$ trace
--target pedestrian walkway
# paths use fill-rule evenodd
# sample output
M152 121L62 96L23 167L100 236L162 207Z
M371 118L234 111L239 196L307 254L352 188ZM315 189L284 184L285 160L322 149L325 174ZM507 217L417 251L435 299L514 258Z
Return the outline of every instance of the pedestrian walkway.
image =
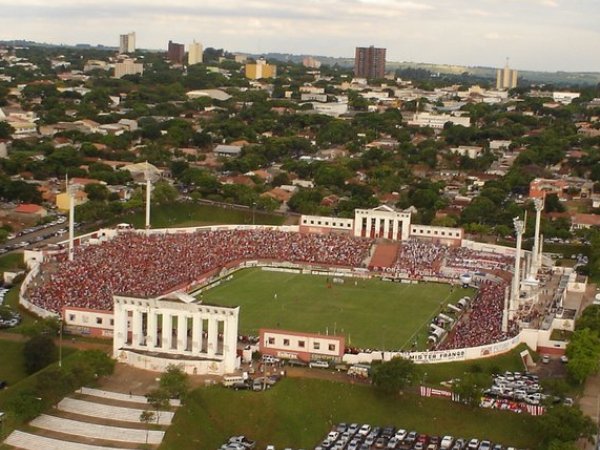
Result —
M128 394L106 391L93 388L83 387L75 392L75 393L96 397L125 402L144 404L148 404L147 398L144 396ZM174 407L178 407L182 405L179 399L170 399L170 405Z
M120 442L160 444L164 436L164 431L148 430L144 429L126 428L90 423L58 417L43 414L32 421L30 425L37 428L53 431L68 435L81 436L88 438L114 441Z
M56 406L59 410L80 415L117 421L130 422L140 423L140 414L146 409L128 408L109 405L71 398L65 398ZM158 411L158 423L161 425L170 425L173 417L175 413L164 411Z
M61 440L37 435L15 430L9 436L5 441L5 444L25 450L129 450L121 448L91 445L75 442Z

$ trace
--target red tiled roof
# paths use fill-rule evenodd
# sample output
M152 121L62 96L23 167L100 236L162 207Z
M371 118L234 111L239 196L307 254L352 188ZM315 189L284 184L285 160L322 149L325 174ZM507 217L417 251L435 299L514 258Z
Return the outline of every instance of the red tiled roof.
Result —
M29 214L33 214L38 212L44 209L42 206L34 204L21 204L15 208L14 212L19 213Z

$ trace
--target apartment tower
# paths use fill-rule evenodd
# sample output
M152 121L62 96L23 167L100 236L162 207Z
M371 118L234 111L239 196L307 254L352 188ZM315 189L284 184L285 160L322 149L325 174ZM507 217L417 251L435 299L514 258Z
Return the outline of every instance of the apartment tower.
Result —
M135 32L131 32L129 33L120 35L119 47L119 51L121 54L128 53L134 53L136 48L136 41Z
M355 56L354 75L358 78L366 78L370 79L379 78L384 78L385 74L386 54L386 48L376 48L372 46L369 47L356 47Z

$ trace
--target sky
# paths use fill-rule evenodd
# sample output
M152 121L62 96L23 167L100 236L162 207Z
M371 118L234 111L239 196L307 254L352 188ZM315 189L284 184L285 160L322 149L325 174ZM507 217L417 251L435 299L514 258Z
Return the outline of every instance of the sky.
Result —
M105 0L101 2L84 0L0 0L0 40L24 39L42 42L71 44L84 43L117 46L119 34L136 31L137 48L166 49L169 40L187 44L194 39L207 47L223 48L233 52L264 53L275 52L343 57L354 57L354 47L374 45L387 48L387 60L495 67L503 66L508 56L511 67L522 70L565 71L600 71L600 0L167 0Z

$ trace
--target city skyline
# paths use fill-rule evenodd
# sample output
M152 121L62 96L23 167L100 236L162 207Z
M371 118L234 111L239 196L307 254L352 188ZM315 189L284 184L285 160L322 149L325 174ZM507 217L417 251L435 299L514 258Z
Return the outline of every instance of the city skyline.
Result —
M251 53L276 52L352 58L355 46L372 46L388 48L388 61L406 61L475 66L501 67L507 55L511 57L511 67L521 70L566 71L600 71L600 60L594 56L600 40L600 32L596 25L600 19L600 4L591 0L483 0L476 2L464 0L447 1L439 0L412 1L384 0L329 0L324 2L281 0L255 0L242 3L234 0L205 0L201 5L187 0L174 0L166 5L156 0L129 0L79 3L72 0L58 0L50 4L37 0L23 0L18 5L0 0L3 16L0 20L0 40L23 39L60 44L88 43L118 46L118 36L128 31L136 31L138 48L165 49L167 41L190 42L196 37L206 46Z

